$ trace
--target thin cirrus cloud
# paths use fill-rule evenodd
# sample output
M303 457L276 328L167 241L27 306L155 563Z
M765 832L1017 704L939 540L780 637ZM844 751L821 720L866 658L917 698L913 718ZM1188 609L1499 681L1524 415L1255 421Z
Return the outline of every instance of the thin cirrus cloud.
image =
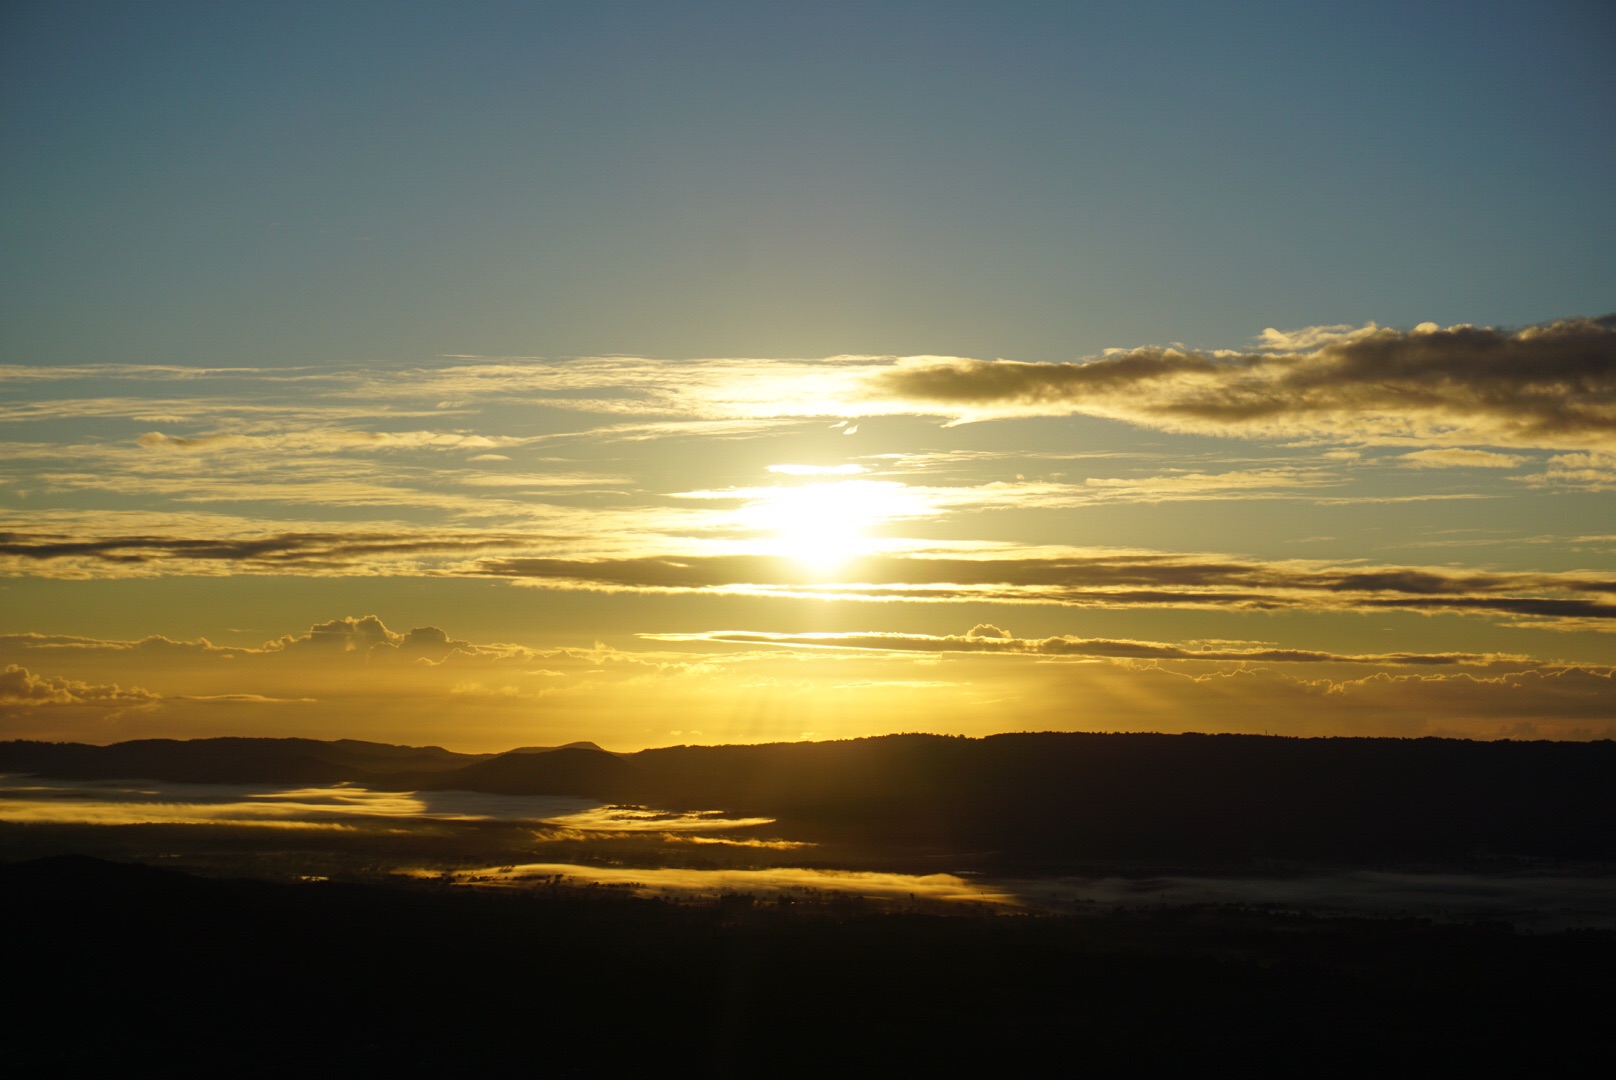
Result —
M1591 629L1616 618L1616 579L1596 573L1460 572L1424 567L1335 565L1297 560L1280 563L1178 553L1069 550L1036 556L957 558L868 557L860 560L846 581L830 580L809 568L753 556L579 560L495 557L481 563L482 573L561 587L678 592L717 589L772 595L832 596L838 599L1031 602L1086 608L1206 608L1254 611L1298 610L1364 612L1395 610L1554 621L1564 628Z
M243 391L244 397L151 398L136 395L53 398L0 402L0 422L43 422L113 420L158 425L189 423L215 424L226 418L250 430L283 428L289 422L312 426L334 426L385 416L392 421L449 415L455 410L435 407L387 408L361 402L350 404L314 404L274 400L274 394L286 392L278 384L254 379ZM322 402L333 401L333 397L323 397Z
M1453 652L1359 654L1289 648L1250 642L1168 642L1064 636L1024 639L991 624L979 624L964 634L938 635L873 631L858 632L780 633L729 630L642 635L658 641L771 647L807 655L902 655L919 664L947 657L953 665L993 662L1006 667L998 677L1041 688L1030 696L1053 702L1087 699L1116 721L1143 713L1159 725L1167 715L1181 714L1192 731L1199 723L1226 730L1261 730L1261 716L1306 714L1322 724L1314 733L1357 729L1361 733L1433 733L1519 737L1609 737L1616 700L1616 667L1540 660L1518 654ZM991 688L995 676L977 669L974 685Z
M55 577L144 576L155 574L274 573L351 573L368 566L372 573L420 573L437 567L445 558L496 548L521 546L532 542L530 537L495 534L461 536L359 530L344 532L286 532L248 536L132 534L93 536L63 532L0 532L0 569Z
M1526 459L1519 455L1464 448L1435 448L1402 454L1398 461L1407 467L1420 468L1477 468L1510 469L1519 467Z
M481 451L489 447L512 447L530 440L453 432L363 432L312 430L271 435L214 434L185 437L152 431L128 442L86 442L67 444L13 441L0 444L0 485L43 490L64 498L79 492L109 491L181 503L243 503L413 507L469 516L531 518L533 507L526 503L489 497L488 487L611 491L623 486L630 478L554 457L527 457L522 468L489 468ZM479 451L446 461L443 455L457 451Z
M422 505L451 517L449 524L378 519L356 522L230 514L197 510L151 511L45 511L15 516L0 514L0 573L61 578L294 573L310 576L415 574L485 576L473 555L499 550L555 557L625 557L650 549L702 554L722 546L721 537L739 529L732 511L695 506L586 506L507 498L419 495L401 491L386 497L366 485L309 481L287 502L377 508ZM221 490L245 508L255 485L239 480ZM134 482L120 487L110 478L100 478L101 491L146 491ZM284 492L268 481L256 485L272 501ZM550 487L565 496L587 487L562 482ZM165 479L163 486L186 491L181 477ZM188 490L210 490L206 482Z
M964 556L865 555L832 572L790 559L762 554L530 555L536 538L521 532L412 529L287 532L222 538L203 534L86 536L65 532L0 532L0 566L41 576L136 576L144 574L432 574L498 578L544 587L626 592L726 592L772 596L832 597L851 600L992 601L1053 604L1094 609L1199 607L1254 611L1303 610L1357 612L1396 610L1529 620L1585 629L1609 625L1616 616L1616 578L1595 572L1462 571L1418 566L1378 566L1297 560L1277 562L1180 552L1071 549L987 550Z
M1313 490L1343 483L1342 478L1322 468L1274 467L1217 472L1191 471L1127 477L1087 477L1077 481L995 480L977 484L926 485L886 480L840 481L817 488L828 493L840 491L849 495L880 490L890 518L915 518L952 510L972 511L1005 508L1062 509L1106 503L1146 503L1215 500L1230 498L1314 498ZM765 487L735 487L670 493L673 498L712 501L756 501L778 496L782 489ZM808 472L808 467L792 467L803 470L795 475L826 475L828 470ZM837 468L836 475L850 475L853 470ZM770 471L787 472L786 467L770 466Z
M415 431L385 432L333 429L315 429L277 434L217 434L194 437L185 437L154 431L142 434L135 442L147 450L204 451L234 449L286 452L417 449L458 450L472 449L485 450L529 444L531 439L506 436L491 436L467 432Z
M1360 444L1490 445L1558 450L1616 449L1616 316L1570 319L1517 329L1423 324L1413 329L1325 327L1263 332L1256 348L1245 351L1150 346L1116 349L1078 363L1041 363L932 356L845 356L814 360L715 358L677 362L632 357L510 358L383 372L354 369L325 375L319 405L278 373L248 369L206 372L153 367L134 380L121 369L76 369L57 373L59 382L115 376L130 380L131 396L70 397L15 402L0 412L0 420L115 417L153 422L293 413L307 421L453 414L493 402L517 402L653 422L718 422L743 426L765 420L908 414L962 421L1031 416L1094 415L1165 430L1254 438L1299 438ZM255 401L250 393L214 394L182 399L148 399L132 393L144 385L170 380L219 381L266 398L302 392L303 400Z
M992 624L979 624L964 635L938 635L885 632L818 632L793 634L749 631L713 631L641 635L649 640L726 643L804 648L826 648L921 653L964 652L1021 656L1105 659L1188 661L1213 663L1348 664L1435 667L1533 663L1521 655L1460 652L1353 654L1229 643L1188 645L1126 639L1081 638L1065 635L1034 639L1019 638Z

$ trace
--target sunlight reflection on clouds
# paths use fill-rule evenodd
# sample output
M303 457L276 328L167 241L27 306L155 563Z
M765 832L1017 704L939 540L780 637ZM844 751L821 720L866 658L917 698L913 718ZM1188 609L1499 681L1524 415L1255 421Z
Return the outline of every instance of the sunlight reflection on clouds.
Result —
M944 901L1016 906L1017 898L990 885L974 883L950 874L910 875L906 874L815 869L794 867L706 870L675 868L638 868L602 867L563 863L538 863L456 871L451 876L457 883L513 886L543 884L551 880L573 885L586 884L622 887L640 895L678 896L684 898L716 896L727 893L743 893L756 896L785 896L793 892L836 893L875 899ZM439 877L438 873L424 870L413 872L414 876Z
M677 832L743 828L769 824L774 820L763 817L741 818L725 818L720 811L670 812L635 806L596 806L548 819L547 823L560 828L590 831L621 832Z

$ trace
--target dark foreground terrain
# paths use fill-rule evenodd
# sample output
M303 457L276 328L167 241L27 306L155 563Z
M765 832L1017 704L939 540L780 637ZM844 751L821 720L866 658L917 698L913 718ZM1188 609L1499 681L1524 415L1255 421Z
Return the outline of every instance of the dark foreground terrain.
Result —
M1259 1075L1341 1075L1408 1066L1556 1075L1599 1067L1616 993L1616 934L1610 921L1362 918L1284 901L1138 904L1128 884L1195 867L1230 880L1399 867L1426 889L1502 890L1505 882L1607 882L1616 848L1616 744L1048 734L970 740L911 735L818 744L673 748L618 755L587 745L476 756L371 743L225 739L90 746L0 743L0 771L14 778L0 832L0 899L7 987L0 1069L7 1075L359 1076L364 1075L723 1076L1132 1074L1157 1064ZM612 868L824 867L1053 882L1066 874L1115 875L1122 900L1019 906L870 899L808 888L766 895L687 893L680 903L547 870L518 889L453 876L452 868L563 861ZM512 813L432 816L537 795L675 811L719 810L749 823L685 842L673 831L602 832ZM407 792L412 816L304 816L297 820L140 817L181 803L197 812L279 798L364 804L373 792ZM279 785L184 797L161 785Z
M620 755L586 743L478 756L346 740L266 739L147 740L104 746L26 742L0 743L0 772L82 779L131 777L193 783L355 784L378 790L572 796L675 810L716 809L735 816L768 816L792 839L896 852L990 852L985 872L1041 872L1093 860L1226 865L1273 859L1342 862L1532 858L1616 860L1616 742L1478 742L1448 739L1289 738L1228 735L1025 733L976 738L900 735L832 742L659 748Z
M10 1001L1 1061L10 1075L475 1075L484 1069L525 1076L704 1075L708 1076L913 1075L922 1070L1115 1075L1155 1064L1234 1067L1244 1074L1337 1075L1367 1067L1505 1064L1557 1071L1606 1046L1616 934L1594 930L1529 936L1498 925L1437 925L1418 920L1331 919L1229 908L1178 908L1087 916L946 916L881 912L847 901L786 905L733 898L686 906L593 890L501 891L418 883L391 886L204 879L146 866L64 857L0 865Z

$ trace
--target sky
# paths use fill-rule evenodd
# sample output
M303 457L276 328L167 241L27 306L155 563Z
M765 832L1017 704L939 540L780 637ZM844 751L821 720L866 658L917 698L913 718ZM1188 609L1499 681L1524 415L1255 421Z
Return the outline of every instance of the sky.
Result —
M482 751L589 739L616 751L671 744L840 738L904 731L1124 730L1597 739L1616 735L1616 125L1616 14L1601 3L1396 4L132 4L11 3L0 22L0 737L89 741L216 735L350 737Z

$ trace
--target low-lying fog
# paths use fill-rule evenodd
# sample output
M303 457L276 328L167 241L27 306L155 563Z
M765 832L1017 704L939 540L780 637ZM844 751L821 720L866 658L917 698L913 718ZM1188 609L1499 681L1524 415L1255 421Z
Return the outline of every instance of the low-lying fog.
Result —
M113 825L136 824L224 824L292 828L343 827L377 818L441 821L497 821L539 823L561 828L602 831L716 831L770 823L768 818L726 819L710 812L665 813L634 807L609 807L593 800L563 796L513 796L461 791L399 792L374 791L350 784L288 789L272 785L188 784L139 780L73 781L0 774L0 821Z

